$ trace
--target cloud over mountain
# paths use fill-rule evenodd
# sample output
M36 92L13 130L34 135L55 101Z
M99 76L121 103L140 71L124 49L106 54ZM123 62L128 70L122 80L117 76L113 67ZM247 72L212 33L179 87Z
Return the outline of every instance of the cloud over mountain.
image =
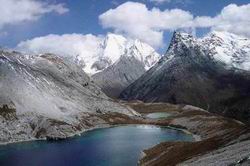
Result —
M123 4L114 9L111 9L100 15L99 18L101 24L104 28L108 28L112 29L116 32L122 33L127 35L131 37L138 38L152 45L156 48L162 46L163 42L163 37L164 31L172 31L177 29L194 28L210 28L216 30L221 30L231 32L240 35L250 36L250 33L246 27L250 27L250 4L243 5L239 6L235 4L231 4L223 8L216 17L206 16L194 16L191 12L180 9L161 10L155 7L150 9L143 3L133 2L127 2Z
M102 37L95 36L91 34L84 35L80 34L68 34L60 35L50 34L50 35L39 37L37 37L33 39L25 41L19 43L17 47L20 50L38 54L39 53L48 53L48 52L66 56L71 55L81 55L79 54L88 55L92 55L94 51L95 52L96 52L99 45L102 40Z
M160 47L163 42L163 30L172 30L176 29L180 27L185 27L185 23L189 22L193 20L192 14L186 11L179 9L175 9L162 11L158 8L148 9L145 4L133 2L127 2L114 9L111 9L100 15L99 18L101 23L104 28L110 28L115 29L113 30L117 32L124 33L131 37L138 38L156 47Z

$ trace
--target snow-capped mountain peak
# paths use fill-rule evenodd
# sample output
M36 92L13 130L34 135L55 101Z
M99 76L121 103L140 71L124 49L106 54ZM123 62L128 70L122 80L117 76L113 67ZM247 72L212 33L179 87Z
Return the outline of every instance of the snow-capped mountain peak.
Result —
M151 67L159 60L160 56L152 47L147 44L142 42L139 40L127 39L121 35L113 34L109 33L99 45L101 46L95 50L94 50L92 55L82 55L78 56L77 59L85 62L85 67L83 68L85 72L91 75L102 71L113 64L121 58L121 56L133 56L144 64L146 70L147 70ZM88 58L84 57L88 56Z
M193 48L197 46L198 46L199 40L187 33L174 31L173 35L168 48L165 54L159 61L161 63L165 63L175 57L180 56L191 56L191 54L187 54L186 50L191 47Z
M137 39L132 42L132 46L129 47L126 52L125 55L130 56L134 56L138 61L143 62L145 70L147 70L153 66L159 60L160 56L152 47L145 43Z
M173 34L173 35L169 48L176 47L176 45L184 44L187 45L194 44L192 43L196 42L196 39L191 35L187 33L181 32L177 32L176 30Z
M124 37L120 35L117 35L109 33L105 38L102 44L103 52L103 57L109 58L112 63L113 63L119 59L120 55L124 54L124 52L126 45L127 39Z
M183 56L187 55L186 50L188 48L193 48L200 51L202 53L198 56L208 56L216 61L223 63L230 68L236 68L244 70L250 70L250 39L240 36L226 32L217 31L213 31L202 38L196 38L189 34L180 32L174 32L170 45L168 49L167 53L161 61L169 60L176 56ZM188 56L193 56L193 54L189 52Z

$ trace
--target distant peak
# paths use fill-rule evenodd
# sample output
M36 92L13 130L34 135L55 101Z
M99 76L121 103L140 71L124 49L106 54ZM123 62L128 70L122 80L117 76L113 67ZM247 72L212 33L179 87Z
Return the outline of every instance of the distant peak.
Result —
M108 33L104 39L103 43L104 47L107 47L107 45L113 45L114 43L118 44L122 44L121 45L125 42L128 40L124 37L124 36L116 34L110 33Z
M194 37L190 34L185 32L178 31L174 31L173 36L174 37L181 37L185 38L190 37Z
M194 39L194 37L190 34L183 32L179 32L175 31L173 34L172 41L174 42L178 42L183 40Z

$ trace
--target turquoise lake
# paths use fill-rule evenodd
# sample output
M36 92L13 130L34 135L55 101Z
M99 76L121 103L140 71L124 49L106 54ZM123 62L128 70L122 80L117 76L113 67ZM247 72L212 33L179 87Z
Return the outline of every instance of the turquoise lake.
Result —
M168 141L193 141L193 136L182 131L166 127L162 127L147 125L125 125L123 126L119 126L108 128L94 130L86 132L81 136L61 141L37 141L0 146L0 166L131 166L136 165L142 150L149 148L161 142Z

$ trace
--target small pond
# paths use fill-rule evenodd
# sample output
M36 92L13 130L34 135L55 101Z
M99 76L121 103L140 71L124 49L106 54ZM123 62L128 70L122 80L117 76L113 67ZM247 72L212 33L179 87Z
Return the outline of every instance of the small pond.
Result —
M150 113L146 115L147 118L156 119L163 119L168 117L172 115L170 113L162 112L158 112L156 113Z

